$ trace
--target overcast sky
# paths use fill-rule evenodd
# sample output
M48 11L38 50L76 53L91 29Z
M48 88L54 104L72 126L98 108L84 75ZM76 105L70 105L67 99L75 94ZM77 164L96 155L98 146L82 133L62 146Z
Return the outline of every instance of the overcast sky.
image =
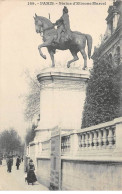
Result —
M24 120L24 115L23 113L24 109L23 98L20 98L20 96L24 96L28 91L28 87L24 72L28 69L32 75L40 73L41 69L50 65L51 61L48 53L46 48L42 49L43 53L47 55L47 60L44 60L39 54L38 49L38 45L42 43L41 37L35 32L35 28L33 16L36 14L41 16L48 17L49 12L51 16L51 21L54 22L61 17L62 13L63 5L51 5L47 6L43 5L28 5L27 1L8 1L0 1L0 10L1 14L0 16L1 32L0 36L1 40L0 51L0 112L0 130L8 129L10 127L14 127L18 131L21 136L24 136L28 124ZM103 1L105 0L98 1L95 2L106 2L106 5L71 5L67 6L69 10L69 14L71 26L71 30L80 31L80 32L90 34L93 38L93 47L97 45L100 39L100 34L104 34L106 27L106 23L105 19L107 16L107 10L109 6L112 2L112 0ZM72 57L69 51L57 51L55 58L57 65L59 62L64 66L68 58L72 58ZM80 60L75 64L83 66L83 62L82 58L79 53ZM92 65L92 60L88 61L88 66ZM93 1L87 0L88 1L77 1L80 2L91 2Z

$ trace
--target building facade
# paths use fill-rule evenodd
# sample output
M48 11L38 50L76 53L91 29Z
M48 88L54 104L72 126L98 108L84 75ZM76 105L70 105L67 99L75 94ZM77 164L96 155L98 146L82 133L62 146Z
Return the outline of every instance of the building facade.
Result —
M98 60L103 57L108 57L109 61L110 59L111 64L113 67L117 67L118 65L122 64L122 2L121 0L117 0L113 2L113 6L109 6L108 13L108 15L106 19L107 24L107 28L103 38L102 39L101 43L99 47L95 47L94 52L92 58L94 60L98 59Z

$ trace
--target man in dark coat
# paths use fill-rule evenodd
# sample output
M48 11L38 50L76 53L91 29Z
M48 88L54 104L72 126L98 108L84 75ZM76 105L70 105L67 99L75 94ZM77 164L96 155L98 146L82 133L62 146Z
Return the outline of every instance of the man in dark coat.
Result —
M10 155L7 163L8 168L8 172L11 172L13 163L13 157L11 156Z
M16 162L17 170L19 170L19 168L21 161L19 156L18 155Z

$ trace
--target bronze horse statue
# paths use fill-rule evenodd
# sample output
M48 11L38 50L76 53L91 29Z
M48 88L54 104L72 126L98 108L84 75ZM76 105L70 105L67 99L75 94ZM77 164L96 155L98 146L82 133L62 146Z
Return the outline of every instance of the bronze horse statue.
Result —
M82 54L84 61L84 65L83 69L85 70L87 66L87 56L85 51L86 41L87 39L88 53L89 60L91 56L92 42L92 38L90 35L81 33L76 31L72 31L71 33L72 37L72 40L65 41L65 35L62 34L60 40L59 44L55 41L57 37L57 31L54 27L54 24L48 19L44 17L40 16L37 16L36 13L34 18L35 22L35 26L36 32L42 34L44 43L38 46L39 51L41 56L45 59L47 59L46 58L45 54L44 56L41 50L42 47L47 47L49 53L52 61L52 67L55 67L54 56L56 49L61 50L65 50L69 49L73 57L73 59L67 62L67 67L69 68L71 63L78 60L79 59L77 55L78 51L79 52Z

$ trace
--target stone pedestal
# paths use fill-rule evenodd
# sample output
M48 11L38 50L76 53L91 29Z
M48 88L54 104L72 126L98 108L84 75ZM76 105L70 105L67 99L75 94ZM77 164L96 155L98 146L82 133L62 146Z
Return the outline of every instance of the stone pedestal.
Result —
M66 131L71 130L79 129L81 128L82 116L84 105L86 94L86 90L87 82L89 78L89 72L87 71L73 69L55 68L47 68L43 70L42 70L40 74L37 75L38 80L41 86L40 95L40 121L37 129L36 130L37 133L35 139L45 140L46 138L50 138L51 129L56 126L60 124L61 129Z

